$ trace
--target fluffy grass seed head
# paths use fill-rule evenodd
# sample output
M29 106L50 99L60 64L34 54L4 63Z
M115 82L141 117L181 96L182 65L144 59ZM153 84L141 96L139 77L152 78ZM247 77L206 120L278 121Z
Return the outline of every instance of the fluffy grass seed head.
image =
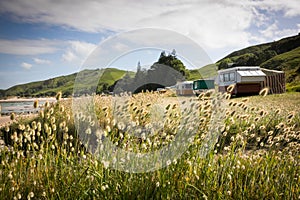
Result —
M38 108L39 104L38 100L35 100L33 104L33 106L35 109Z
M232 93L233 89L234 91L235 85L236 84L232 84L227 87L227 91L228 93Z
M60 100L62 96L62 92L61 91L57 93L56 96L56 100L59 101Z
M293 119L295 115L294 112L291 112L287 117L287 119L291 120L292 119Z
M263 97L267 96L267 95L269 92L269 88L265 87L267 88L263 88L259 93L259 95Z
M47 100L44 104L45 109L46 108L50 106L50 104Z
M15 113L11 113L10 118L12 120L16 119L15 118Z

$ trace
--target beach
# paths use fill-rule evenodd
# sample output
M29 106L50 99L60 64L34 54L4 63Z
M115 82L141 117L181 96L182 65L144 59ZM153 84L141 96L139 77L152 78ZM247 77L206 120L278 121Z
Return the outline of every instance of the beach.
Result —
M1 116L0 119L0 127L4 126L6 124L11 121L10 116Z
M51 97L37 98L20 98L15 97L11 98L5 99L0 99L0 103L5 102L31 102L36 100L41 101L47 101L51 102L56 100L56 98L55 97Z
M0 127L10 122L11 122L10 117L11 113L15 113L16 118L24 117L28 117L35 114L41 109L45 102L54 102L57 100L53 97L49 98L18 98L14 97L16 98L2 99L0 101ZM38 108L34 108L33 104L34 104L35 101L38 101Z

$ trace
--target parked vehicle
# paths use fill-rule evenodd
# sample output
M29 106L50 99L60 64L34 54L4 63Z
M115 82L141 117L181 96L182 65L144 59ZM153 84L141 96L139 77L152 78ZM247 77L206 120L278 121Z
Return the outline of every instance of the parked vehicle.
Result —
M194 94L193 91L193 81L186 81L182 82L178 82L176 85L176 93L177 95L186 96L192 95Z
M254 66L256 67L251 67L246 66L248 67L235 67L218 71L218 74L217 83L219 87L219 91L222 92L226 92L228 87L233 84L235 85L235 86L231 93L233 95L254 94L258 94L262 88L262 84L266 77L266 74L261 71L260 67Z
M214 89L215 87L215 80L209 79L211 80L207 79L201 79L193 81L193 93L198 96L201 93L210 89Z

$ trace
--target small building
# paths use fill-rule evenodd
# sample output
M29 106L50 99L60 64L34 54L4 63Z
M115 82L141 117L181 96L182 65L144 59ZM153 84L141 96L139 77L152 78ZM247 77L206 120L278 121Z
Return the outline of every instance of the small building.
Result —
M193 91L193 81L185 81L183 82L178 82L176 85L176 95L185 96L193 95L194 94Z
M265 87L269 88L269 94L278 94L283 93L286 91L285 80L285 74L283 71L271 70L263 68L261 68L262 72L266 74L266 77L262 84L262 87L265 88Z
M217 83L219 87L219 91L222 92L226 92L228 87L233 84L236 85L231 93L231 94L235 95L252 94L258 94L263 87L262 84L265 81L266 75L260 68L259 66L238 66L240 67L235 67L218 71Z

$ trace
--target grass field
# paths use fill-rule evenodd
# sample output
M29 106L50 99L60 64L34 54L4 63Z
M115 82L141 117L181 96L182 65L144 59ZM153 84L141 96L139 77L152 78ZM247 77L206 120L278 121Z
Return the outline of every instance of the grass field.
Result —
M228 99L228 95L207 93L198 97L175 98L155 93L144 93L133 96L122 95L122 106L115 106L116 100L111 96L93 96L93 105L81 103L83 112L72 113L71 101L58 101L53 104L46 104L37 118L20 120L1 129L2 136L8 146L0 150L0 199L191 199L300 199L300 193L300 93L295 93ZM176 138L183 130L187 134L187 138L183 137L183 141L188 141L189 145L184 153L175 159L163 160L164 164L159 169L142 173L131 173L114 168L113 155L111 160L99 159L98 154L90 154L81 143L82 134L94 136L99 146L99 155L105 154L101 141L106 137L119 148L131 153L142 154L156 151L176 142ZM131 133L139 131L134 127L143 127L144 132L152 134L137 137ZM77 131L74 121L84 125L83 133ZM124 166L133 164L129 157L123 160ZM119 123L122 119L131 119L131 125ZM145 163L133 163L140 167ZM189 131L196 132L192 138ZM95 112L95 118L91 115L91 111ZM221 115L214 116L217 110ZM216 122L211 119L218 116ZM206 148L206 154L201 153Z

